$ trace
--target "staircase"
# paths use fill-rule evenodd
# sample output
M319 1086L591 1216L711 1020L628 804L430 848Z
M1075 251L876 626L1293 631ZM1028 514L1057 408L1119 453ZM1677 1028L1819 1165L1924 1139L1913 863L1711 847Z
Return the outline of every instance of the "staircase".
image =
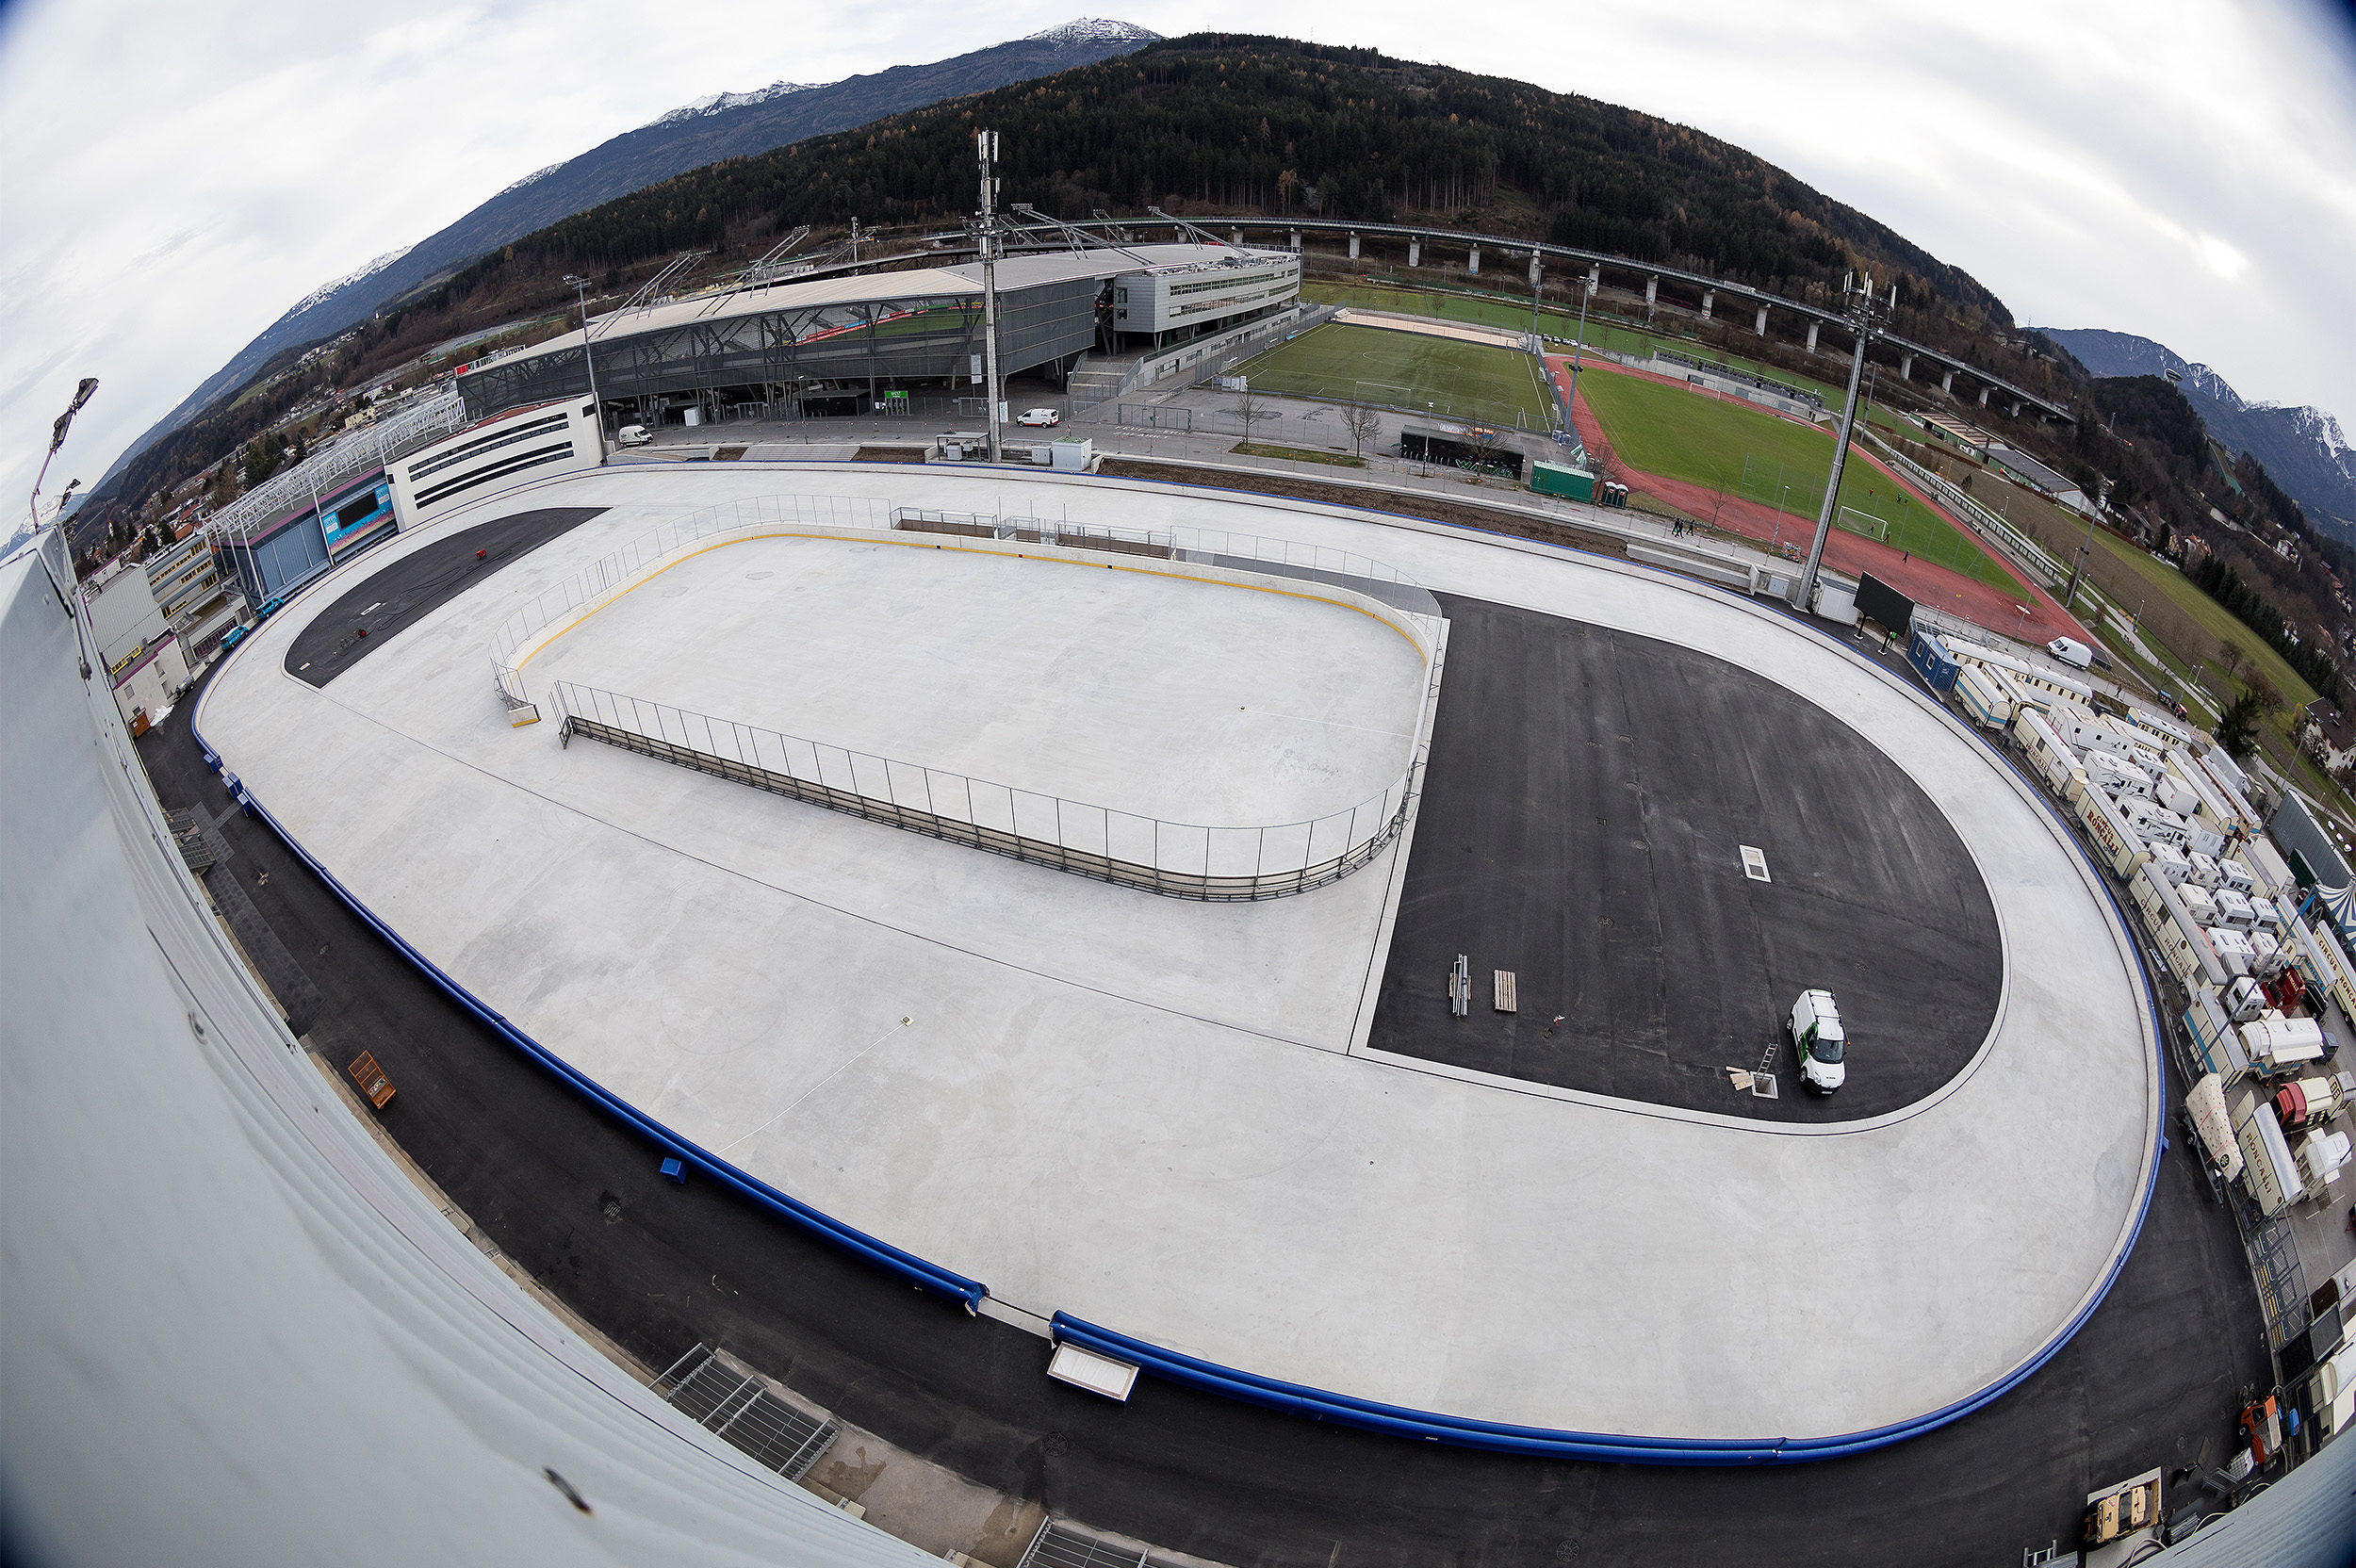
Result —
M1066 388L1072 412L1076 415L1091 405L1114 399L1121 389L1121 383L1144 357L1142 351L1120 355L1102 357L1091 354L1070 373Z

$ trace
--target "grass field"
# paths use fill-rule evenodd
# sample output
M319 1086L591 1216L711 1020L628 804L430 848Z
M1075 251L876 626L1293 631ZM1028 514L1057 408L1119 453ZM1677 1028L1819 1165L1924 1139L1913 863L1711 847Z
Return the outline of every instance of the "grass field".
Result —
M1812 522L1830 469L1834 441L1827 432L1806 428L1739 401L1718 400L1641 377L1599 371L1581 377L1580 395L1595 411L1619 458L1636 469L1709 487L1782 509ZM1853 453L1841 486L1842 527L1944 565L2024 598L2028 590L1976 543Z
M1548 430L1554 422L1554 400L1535 358L1510 349L1374 328L1326 324L1266 351L1236 368L1255 391L1342 401L1362 401L1511 428Z
M1301 297L1314 302L1350 305L1523 331L1530 329L1532 315L1526 301L1375 284L1346 285L1320 282L1303 284ZM1699 344L1690 336L1654 333L1589 316L1583 337L1588 346L1648 358L1657 345L1815 392L1836 413L1845 400L1845 380L1839 385ZM1539 313L1539 330L1545 335L1567 340L1577 338L1580 330L1578 313L1549 306ZM1924 440L1922 430L1875 405L1865 416L1871 425Z
M2099 528L2094 534L2095 542L2161 594L2184 610L2205 631L2242 649L2250 663L2292 704L2301 706L2315 699L2317 694L2270 645L2173 567Z

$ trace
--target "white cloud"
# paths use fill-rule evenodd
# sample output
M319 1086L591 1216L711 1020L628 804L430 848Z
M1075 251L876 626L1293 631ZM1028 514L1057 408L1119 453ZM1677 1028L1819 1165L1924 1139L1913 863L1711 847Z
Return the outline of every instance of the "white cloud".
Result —
M875 71L1014 39L1072 17L1069 0L995 8L892 8L702 0L690 21L656 17L633 0L416 0L391 12L279 0L168 5L156 0L25 0L0 9L0 133L8 218L0 239L0 498L19 505L53 418L82 373L106 382L52 475L95 481L115 455L297 300L387 250L420 239L526 174L708 93ZM2356 75L2318 11L2185 0L2168 8L2001 0L1943 11L1697 0L1672 8L1494 5L1471 25L1435 30L1426 1L1154 0L1113 12L1168 34L1201 28L1291 34L1536 81L1683 122L1747 147L1982 279L2025 320L2139 332L2216 367L2250 397L2322 404L2356 429L2356 352L2336 296L2356 239Z

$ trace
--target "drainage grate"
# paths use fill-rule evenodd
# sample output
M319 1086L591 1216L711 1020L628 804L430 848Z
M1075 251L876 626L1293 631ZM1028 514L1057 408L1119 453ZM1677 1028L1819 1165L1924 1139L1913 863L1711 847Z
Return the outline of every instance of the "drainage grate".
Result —
M1143 1568L1150 1552L1138 1552L1133 1557L1127 1548L1116 1548L1050 1519L1044 1523L1021 1560L1018 1568Z
M839 1431L838 1423L790 1405L768 1392L757 1378L741 1374L721 1362L717 1353L699 1345L656 1381L655 1390L676 1408L761 1463L797 1482L822 1456Z
M1762 882L1771 882L1771 878L1763 852L1754 846L1741 845L1740 849L1742 861L1745 874L1748 878Z

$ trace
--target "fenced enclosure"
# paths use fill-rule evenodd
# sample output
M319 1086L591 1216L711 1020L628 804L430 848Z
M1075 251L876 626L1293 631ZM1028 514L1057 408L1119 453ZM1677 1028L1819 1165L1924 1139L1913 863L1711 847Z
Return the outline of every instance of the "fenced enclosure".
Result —
M488 649L499 694L512 708L531 704L519 667L549 641L682 550L776 531L805 528L842 531L923 531L962 540L1011 542L1154 557L1175 562L1316 581L1363 595L1395 610L1436 623L1442 615L1436 599L1405 573L1357 553L1275 537L1186 527L1166 531L1141 531L1058 518L956 513L896 505L887 498L775 495L724 502L660 525L536 596L495 629Z
M1251 901L1303 891L1341 878L1379 854L1402 824L1420 745L1422 718L1394 779L1375 795L1311 818L1283 824L1233 825L1186 823L1017 788L574 682L554 681L549 692L564 744L577 735L795 799L1016 858L1168 895L1213 901ZM1214 529L1129 530L1069 519L945 512L861 498L778 496L725 502L663 524L535 596L495 630L489 649L500 696L511 705L528 702L519 666L596 610L688 551L805 528L834 536L892 531L932 534L942 547L987 548L1001 542L1163 561L1184 576L1240 573L1327 585L1383 607L1423 655L1429 677L1442 616L1436 597L1402 571L1355 552L1275 537Z
M1164 895L1215 902L1258 901L1301 892L1339 880L1378 855L1400 830L1411 797L1412 763L1381 792L1348 808L1300 822L1242 827L1180 823L1050 795L791 735L604 690L561 681L551 689L564 744L578 735L769 792L985 851Z

